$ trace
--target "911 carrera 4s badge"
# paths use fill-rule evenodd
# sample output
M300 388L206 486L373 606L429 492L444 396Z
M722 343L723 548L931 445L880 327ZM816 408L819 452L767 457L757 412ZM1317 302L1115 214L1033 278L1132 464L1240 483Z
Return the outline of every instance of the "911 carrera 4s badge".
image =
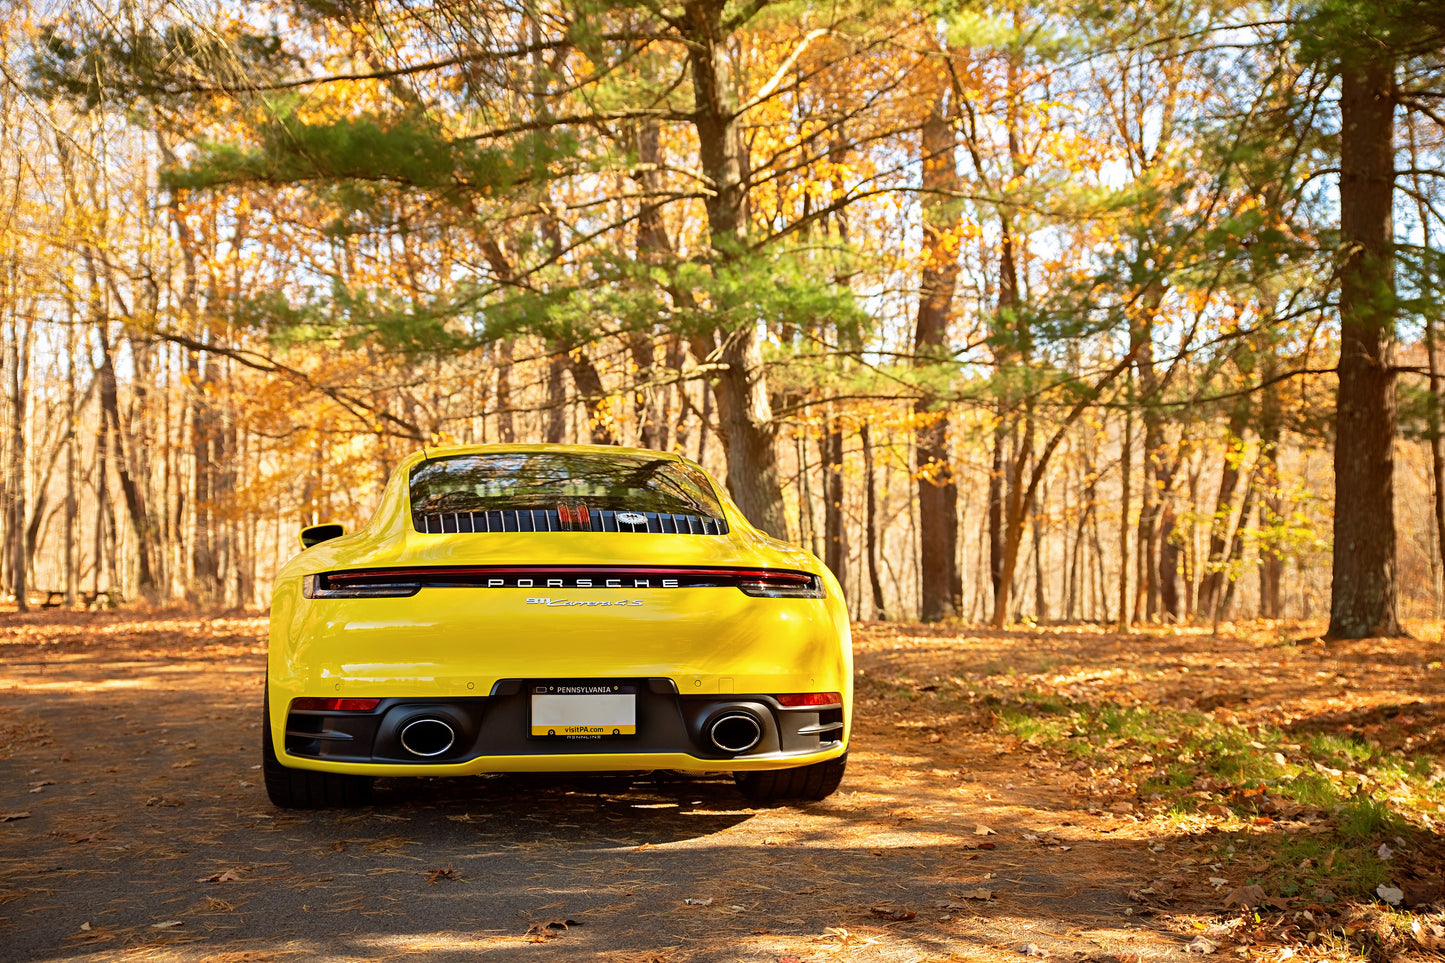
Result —
M639 606L643 604L642 600L580 600L558 599L546 597L534 597L526 599L526 604L553 607L580 606L602 607L615 606Z
M636 734L636 686L611 684L556 683L533 686L531 697L530 734L535 737L585 739Z

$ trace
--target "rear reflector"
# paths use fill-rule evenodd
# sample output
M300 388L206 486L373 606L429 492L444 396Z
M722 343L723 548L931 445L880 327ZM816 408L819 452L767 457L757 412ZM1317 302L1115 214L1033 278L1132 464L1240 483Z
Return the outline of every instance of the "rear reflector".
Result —
M355 712L368 712L374 710L379 704L381 700L376 698L300 698L292 701L291 710L326 711Z
M820 692L816 693L801 693L777 695L776 698L783 707L788 708L841 706L842 702L840 693L835 692Z

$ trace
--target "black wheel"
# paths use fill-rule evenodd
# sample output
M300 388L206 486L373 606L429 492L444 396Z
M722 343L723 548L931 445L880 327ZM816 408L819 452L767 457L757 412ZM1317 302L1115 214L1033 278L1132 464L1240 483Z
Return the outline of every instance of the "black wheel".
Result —
M839 757L810 765L791 769L735 772L734 779L739 790L749 799L758 802L769 802L785 800L822 800L837 790L846 769L847 752Z
M268 796L273 804L282 808L304 809L327 808L352 808L368 804L372 798L373 781L371 777L287 768L280 763L275 752L269 721L269 697L263 703L262 735L261 740L263 775Z

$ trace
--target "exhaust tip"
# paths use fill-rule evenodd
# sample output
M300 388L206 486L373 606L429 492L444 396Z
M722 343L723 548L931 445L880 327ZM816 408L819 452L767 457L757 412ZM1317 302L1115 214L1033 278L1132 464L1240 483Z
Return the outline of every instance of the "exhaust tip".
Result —
M441 719L433 717L424 717L409 722L400 730L399 741L404 749L415 756L426 758L436 757L445 753L454 746L457 734L451 724Z
M751 713L741 712L729 712L714 719L708 726L708 738L714 746L723 751L731 753L740 753L748 751L757 745L762 737L762 728L758 721Z

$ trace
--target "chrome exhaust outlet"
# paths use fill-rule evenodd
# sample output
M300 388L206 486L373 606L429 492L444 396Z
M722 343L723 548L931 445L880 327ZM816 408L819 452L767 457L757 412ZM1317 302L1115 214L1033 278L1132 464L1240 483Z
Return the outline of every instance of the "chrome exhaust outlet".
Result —
M763 733L760 723L751 713L734 711L721 714L707 725L707 737L714 747L722 751L735 754L745 752L755 747L761 740Z
M418 757L430 758L442 755L452 748L456 740L456 733L452 725L442 719L433 717L423 717L411 721L402 727L399 733L399 741L406 751Z

